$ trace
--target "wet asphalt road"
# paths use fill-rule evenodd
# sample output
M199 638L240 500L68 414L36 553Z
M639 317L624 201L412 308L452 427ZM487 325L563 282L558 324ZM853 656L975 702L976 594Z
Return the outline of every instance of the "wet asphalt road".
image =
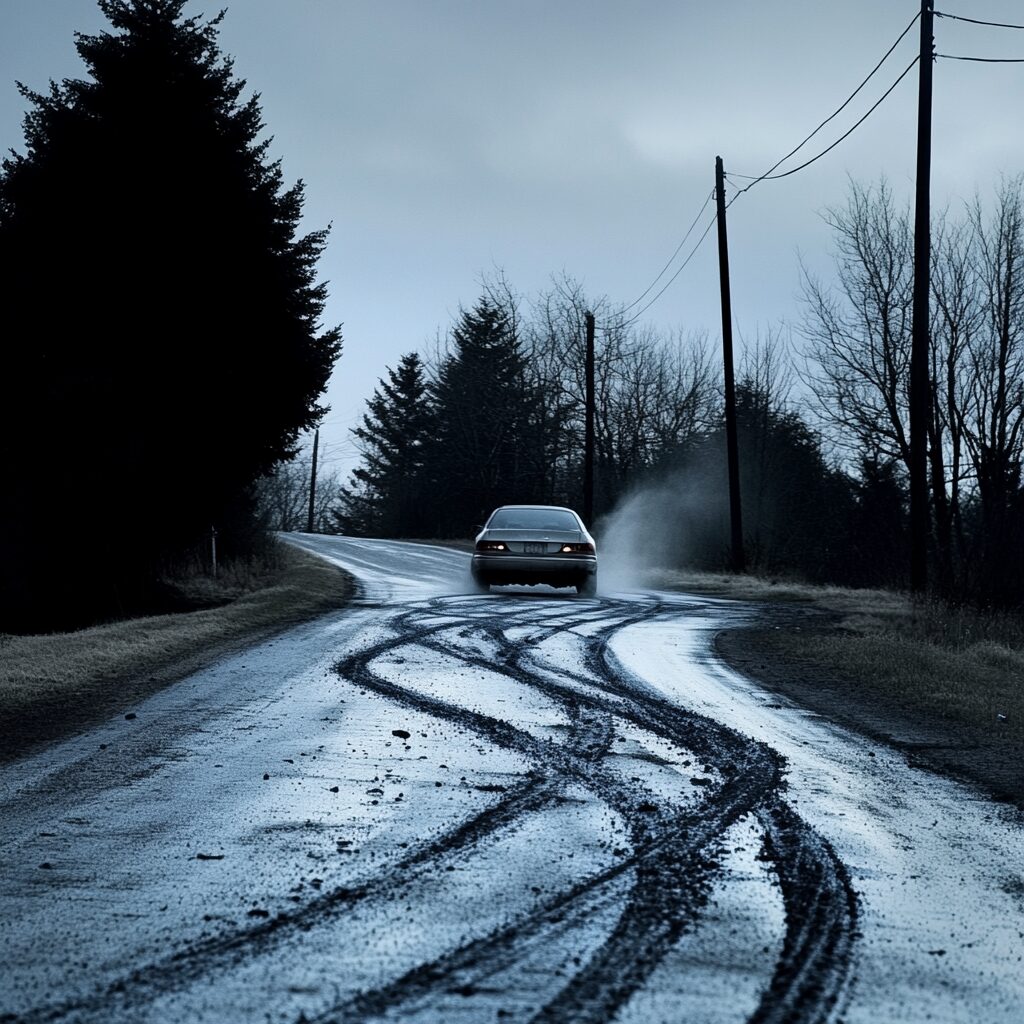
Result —
M1012 813L957 785L908 767L899 755L772 697L720 665L709 652L714 631L754 612L725 602L654 593L577 598L566 592L512 588L485 596L467 593L465 554L424 546L297 535L293 541L345 566L362 581L357 605L199 672L106 725L6 769L0 794L3 876L0 885L0 1019L32 1021L880 1021L1019 1021L1024 1007L1024 832Z

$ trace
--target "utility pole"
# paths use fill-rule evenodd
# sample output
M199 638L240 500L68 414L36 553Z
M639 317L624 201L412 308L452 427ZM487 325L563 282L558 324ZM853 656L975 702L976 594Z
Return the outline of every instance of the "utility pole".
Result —
M595 339L595 317L588 310L585 314L586 339L585 374L586 378L585 393L585 432L584 455L583 508L583 517L585 525L590 529L593 519L595 423L595 355L594 351Z
M933 54L933 0L921 0L919 76L919 92L914 242L914 277L909 407L910 429L910 575L912 592L923 593L927 587L927 563L930 520L927 478L927 453L930 394L929 367L930 357L929 318L930 261L930 184Z
M716 156L715 193L716 197L722 324L726 432L728 468L731 536L731 567L736 574L745 570L741 508L734 373L731 302L724 188L724 171L722 157Z
M315 497L316 487L317 466L318 444L318 436L319 432L317 428L314 435L314 441L312 453L312 462L308 513L307 524L307 532L311 534L314 530Z

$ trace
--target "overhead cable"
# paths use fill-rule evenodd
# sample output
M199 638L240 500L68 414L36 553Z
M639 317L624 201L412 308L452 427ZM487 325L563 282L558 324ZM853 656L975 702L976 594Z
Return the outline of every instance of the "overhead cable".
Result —
M732 176L748 179L751 183L738 191L729 204L760 181L784 177L803 169L825 155L848 137L889 95L917 62L917 56L882 96L848 131L819 154L795 168L777 175L772 173L783 163L794 155L847 107L879 70L920 17L918 11L883 56L845 101L794 148L760 176L736 175ZM615 326L626 327L637 321L664 293L689 263L715 223L714 216L709 222L686 258L662 287L641 309L628 320ZM617 312L621 315L634 308L650 293L668 270L682 249L714 194L712 190L671 257L649 286L632 302Z
M632 302L619 311L624 314L634 307L644 299L667 271L681 250L700 219L704 211L714 195L714 189L709 194L677 247L663 268L647 288Z
M717 217L713 216L709 221L703 232L686 258L660 290L633 316L627 321L612 325L620 329L632 325L657 301L678 277L681 272L689 263L716 222ZM619 312L625 312L625 308Z
M798 152L805 145L823 128L838 116L860 92L882 66L914 25L920 16L918 11L905 28L875 66L840 106L822 122L793 149L780 159L761 176L735 175L752 180L752 185L745 187L745 191L761 180L769 179L773 172L783 163Z
M741 195L763 180L776 180L786 177L804 169L823 157L847 138L872 114L900 83L903 79L918 62L919 57L915 56L904 70L882 95L857 122L841 136L825 149L815 156L794 168L778 174L772 174L768 172L752 180L750 184L736 192L729 204L733 202Z
M1024 25L1018 24L1001 23L976 19L950 14L944 12L934 11L935 17L944 18L978 25L1020 30L1024 30Z
M967 56L944 54L935 54L938 58L964 61L994 63L1024 63L1024 58L992 58L971 56Z

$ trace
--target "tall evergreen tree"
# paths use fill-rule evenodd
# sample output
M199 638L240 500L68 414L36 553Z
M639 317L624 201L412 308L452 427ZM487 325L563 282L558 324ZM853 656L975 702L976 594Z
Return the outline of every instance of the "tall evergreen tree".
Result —
M850 482L844 474L827 464L819 438L796 411L787 408L754 380L747 378L737 384L737 417L741 464L741 492L748 557L753 568L765 571L790 571L817 582L833 578L844 559L846 542L844 526L849 519L853 501Z
M453 350L440 367L432 391L438 424L430 449L428 468L432 482L433 512L439 536L464 535L498 504L535 501L536 481L528 471L531 433L529 429L530 391L525 381L523 356L509 311L485 296L470 311L463 311L452 333Z
M254 480L293 453L298 435L322 417L321 396L340 347L340 332L319 327L326 294L314 273L327 233L297 234L303 202L303 183L285 188L279 163L269 159L257 97L242 100L244 85L217 47L217 19L184 18L184 0L98 0L114 31L75 40L89 77L55 84L44 94L19 86L31 106L24 122L26 152L4 160L0 181L0 305L4 319L4 362L0 380L0 441L9 493L0 505L0 615L15 618L117 610L161 561L209 530Z
M423 365L416 352L403 355L396 369L388 369L388 378L380 380L359 426L352 430L360 446L363 463L354 473L355 485L342 491L342 510L337 522L344 531L366 535L400 537L421 537L430 530L425 517L425 489L424 466L425 448L432 429L433 419Z

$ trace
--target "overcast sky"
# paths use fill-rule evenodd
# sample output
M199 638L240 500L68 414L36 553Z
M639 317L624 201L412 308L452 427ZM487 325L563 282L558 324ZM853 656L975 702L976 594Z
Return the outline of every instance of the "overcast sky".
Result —
M589 294L629 303L646 288L671 254L713 186L714 156L721 153L728 173L759 174L787 152L852 91L918 11L918 0L724 0L720 3L651 0L219 0L188 3L189 14L227 9L220 44L261 100L274 156L282 158L286 178L306 180L308 228L334 224L320 271L330 282L327 322L342 322L345 346L329 390L330 414L322 432L332 467L346 472L352 465L348 436L378 378L406 351L422 348L479 294L480 276L500 267L517 290L529 295L563 269L583 281ZM800 256L813 271L828 274L830 238L820 213L844 201L850 176L868 183L885 174L901 201L914 193L916 68L859 130L813 167L778 182L764 182L729 210L734 320L742 336L799 318ZM955 204L1024 170L1024 66L942 61L935 68L933 204ZM0 146L21 150L24 105L14 81L42 90L48 80L81 75L72 33L106 26L93 0L0 0ZM658 328L706 329L716 340L721 336L714 232L646 318ZM1024 58L1024 33L936 19L939 53ZM845 131L913 59L917 46L916 26L854 104L806 148L811 156ZM981 19L1024 23L1023 0L938 0L937 9Z

